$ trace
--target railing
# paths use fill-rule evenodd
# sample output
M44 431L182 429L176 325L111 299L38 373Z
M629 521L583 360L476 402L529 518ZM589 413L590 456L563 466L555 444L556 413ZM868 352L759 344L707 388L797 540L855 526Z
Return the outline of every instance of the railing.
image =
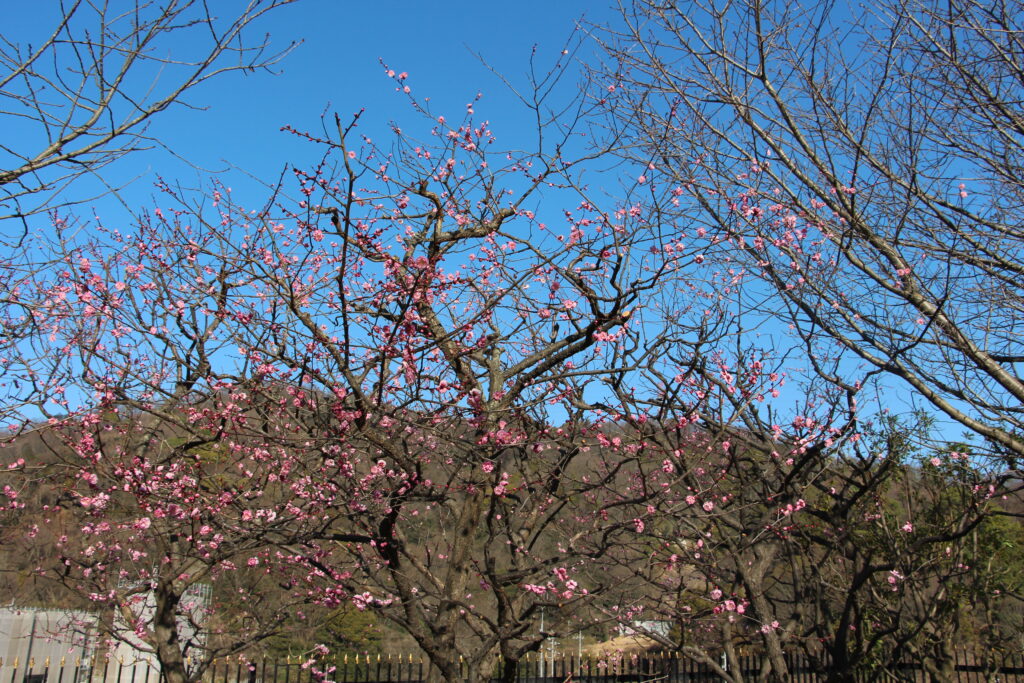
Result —
M326 680L338 683L421 683L429 678L430 666L426 659L405 655L364 655L330 657L312 664L292 659L248 662L240 660L216 662L203 676L203 683L322 683ZM655 655L621 655L605 657L532 657L519 662L516 671L516 683L698 683L718 681L720 677L710 666L671 654ZM160 667L145 661L127 663L113 660L20 662L16 659L6 662L0 659L0 683L161 683ZM997 659L980 657L968 652L957 652L951 680L957 683L1024 683L1024 655L1008 655ZM824 683L830 674L802 655L788 654L786 661L793 683ZM886 671L886 681L925 682L927 677L920 664L907 662ZM745 680L756 680L764 662L760 656L740 657L739 667Z

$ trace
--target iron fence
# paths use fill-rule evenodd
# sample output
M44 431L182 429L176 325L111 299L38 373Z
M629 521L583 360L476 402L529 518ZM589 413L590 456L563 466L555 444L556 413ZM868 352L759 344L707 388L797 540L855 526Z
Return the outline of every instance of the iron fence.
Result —
M430 666L426 659L405 655L362 655L332 657L312 662L292 659L247 661L237 660L215 662L203 675L203 683L399 683L422 683L429 678ZM532 657L521 661L515 666L516 683L709 683L722 679L713 666L671 654L598 657ZM4 661L0 658L0 683L162 683L159 667L147 661L123 662L112 659L44 661ZM956 653L951 683L1024 683L1024 655L988 656L963 651ZM786 663L793 683L824 683L829 677L829 671L802 655L787 654ZM885 681L923 682L929 679L919 663L907 662L886 670ZM756 681L766 662L761 656L740 657L739 667L744 679ZM856 680L868 680L865 674Z

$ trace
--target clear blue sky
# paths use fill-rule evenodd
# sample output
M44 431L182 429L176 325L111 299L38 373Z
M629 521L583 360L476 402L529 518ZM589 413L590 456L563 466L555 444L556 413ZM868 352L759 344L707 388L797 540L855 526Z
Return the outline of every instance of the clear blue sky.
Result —
M505 87L472 53L477 52L514 81L522 81L534 43L549 60L556 56L572 33L578 18L587 10L594 19L605 2L517 0L511 2L421 1L355 2L323 0L301 0L274 13L272 22L265 22L275 42L283 45L294 39L305 41L282 64L279 76L234 77L198 94L211 106L209 112L172 119L165 137L182 135L182 144L196 150L188 157L223 158L256 171L273 171L286 161L288 142L278 130L282 124L314 128L325 106L345 116L365 106L365 126L372 127L409 117L405 101L395 93L395 82L385 77L379 59L399 71L409 71L411 85L417 94L430 97L440 111L448 110L448 117L461 117L465 106L479 90L486 94L481 110L496 120L503 110L508 112L512 99ZM514 111L505 126L517 124Z
M519 0L489 3L452 0L444 2L401 0L374 2L339 0L299 0L264 17L249 35L253 43L269 32L273 47L285 47L292 41L303 41L278 67L279 74L229 74L191 92L188 103L207 108L202 112L179 107L161 114L149 130L182 157L205 169L220 170L231 164L262 179L273 180L287 162L301 165L315 160L315 149L278 130L285 124L301 129L317 129L323 110L347 116L365 106L364 129L382 136L389 121L410 119L408 107L380 66L380 60L411 75L409 82L418 96L430 96L437 111L457 120L477 91L485 94L478 112L490 118L498 135L526 134L529 125L508 89L473 53L477 53L513 82L523 84L534 44L540 64L551 64L571 36L581 16L597 23L615 19L612 0ZM196 173L163 154L140 154L107 171L123 178L142 175L125 196L134 204L150 197L155 172L194 185ZM35 42L54 27L59 5L55 0L32 3L2 0L5 36L23 43ZM225 17L237 12L245 0L217 0L210 4ZM228 182L241 182L239 173L226 174ZM113 0L111 7L133 4L123 0ZM596 50L589 46L581 56L589 58ZM173 46L185 55L189 45ZM104 214L102 201L96 209Z
M306 168L317 160L319 149L279 130L284 124L300 129L318 130L320 114L338 112L345 118L365 107L362 132L378 138L388 135L388 123L415 120L404 97L395 92L395 81L386 77L379 61L410 75L408 82L419 97L431 97L433 110L457 121L478 91L485 95L476 112L489 119L503 147L528 146L533 126L511 92L477 55L515 85L524 85L533 48L541 70L553 63L576 30L581 16L591 23L615 23L617 15L613 0L516 0L490 3L449 0L445 2L402 0L375 2L340 0L301 0L270 13L254 26L249 39L257 43L268 32L273 48L284 48L293 41L302 41L277 67L278 74L229 74L191 92L186 101L203 110L176 107L158 116L149 132L194 165L214 172L236 190L252 189L239 199L257 207L267 194L244 179L246 173L271 183L289 163ZM208 185L209 179L162 151L133 155L106 172L115 179L137 178L121 195L136 210L161 205L153 185L158 174L189 186ZM36 42L52 30L60 7L55 0L34 3L0 0L3 13L2 35L23 43ZM107 221L124 215L112 199L103 197L87 205ZM210 4L225 16L236 13L246 0L214 0ZM599 48L585 42L577 59L592 63ZM45 217L37 217L37 230L46 231ZM132 5L128 0L111 0L112 7ZM190 45L185 42L172 48L188 53ZM571 75L562 85L571 89L575 79ZM83 217L91 216L91 210L77 209Z

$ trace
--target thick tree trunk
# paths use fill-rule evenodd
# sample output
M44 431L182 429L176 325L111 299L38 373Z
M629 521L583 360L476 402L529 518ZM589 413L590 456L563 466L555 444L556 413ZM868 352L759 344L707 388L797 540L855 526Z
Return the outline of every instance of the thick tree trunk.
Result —
M833 667L828 670L826 682L829 683L852 683L858 679L853 672L847 668L839 668Z
M502 662L502 667L500 673L500 683L515 683L517 677L518 665L518 661L514 661L510 659L504 659Z
M928 676L928 680L932 683L946 683L955 680L955 663L952 654L946 646L942 645L937 645L933 648L934 656L927 656L922 658L922 666Z
M765 596L764 578L777 553L773 550L764 555L758 552L758 559L755 565L741 574L747 589L749 598L756 612L761 618L766 620L775 613ZM767 651L767 657L770 663L770 669L764 679L775 683L788 683L791 679L781 641L777 631L769 631L763 635L762 641Z
M167 683L189 683L189 678L179 640L177 616L177 607L181 597L168 582L160 581L154 591L155 601L153 623L153 631L156 641L155 646L163 680Z

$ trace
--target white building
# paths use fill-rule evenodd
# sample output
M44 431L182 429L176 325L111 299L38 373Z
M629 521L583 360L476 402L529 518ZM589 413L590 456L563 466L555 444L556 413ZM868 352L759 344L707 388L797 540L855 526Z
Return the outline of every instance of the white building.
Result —
M91 680L91 666L94 654L96 616L88 612L46 609L0 608L0 678L7 680L22 680L26 683L82 683Z
M79 611L0 607L0 680L24 683L160 683L160 667L155 656L120 618L116 619L117 642L109 651L100 652L96 613ZM204 634L193 625L202 623L209 609L211 593L210 585L200 584L188 591L180 603L185 615L180 618L181 642L202 646ZM147 624L151 622L155 604L151 594L139 603L140 623Z

